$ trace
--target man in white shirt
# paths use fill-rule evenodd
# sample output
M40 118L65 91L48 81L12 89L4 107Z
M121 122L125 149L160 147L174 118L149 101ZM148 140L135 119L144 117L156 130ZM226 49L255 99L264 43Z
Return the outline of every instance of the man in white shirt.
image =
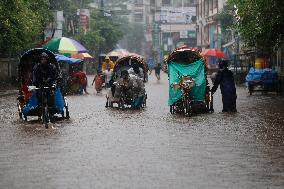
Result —
M110 87L110 84L109 83L111 79L112 75L112 69L111 71L110 66L107 66L107 68L103 73L105 77L105 87L108 88Z

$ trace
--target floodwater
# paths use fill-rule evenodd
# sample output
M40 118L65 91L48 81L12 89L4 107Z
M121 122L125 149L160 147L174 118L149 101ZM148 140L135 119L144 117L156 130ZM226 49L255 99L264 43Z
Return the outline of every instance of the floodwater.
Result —
M222 109L221 99L219 90L215 96L215 112L211 114L201 114L189 118L170 114L167 105L167 77L163 75L162 80L158 83L152 75L147 86L148 97L147 108L141 111L105 109L105 94L97 95L90 85L89 90L90 94L81 96L68 96L69 102L71 119L57 122L47 129L36 120L25 122L18 119L16 104L16 96L0 98L0 188L24 189L83 188L160 188L164 189L197 188L284 188L284 98L273 94L268 95L256 94L249 96L244 86L238 86L238 114L219 113Z

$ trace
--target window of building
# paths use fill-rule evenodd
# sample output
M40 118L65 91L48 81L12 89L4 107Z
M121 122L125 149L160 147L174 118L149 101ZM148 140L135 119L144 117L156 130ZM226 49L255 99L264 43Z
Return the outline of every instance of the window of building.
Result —
M162 0L162 6L167 6L171 5L171 0Z
M209 10L212 11L213 9L213 0L209 1Z
M194 0L174 0L173 2L173 6L176 7L193 7L194 5Z
M135 14L134 19L135 22L143 22L143 14Z
M155 1L157 0L150 0L150 4L153 5L155 5Z
M199 13L199 4L197 4L196 7L196 16L198 20L200 18Z
M184 0L184 6L187 7L193 7L194 5L194 0Z
M218 8L218 0L213 0L213 6L214 8Z
M208 16L209 14L209 0L205 0L205 16Z

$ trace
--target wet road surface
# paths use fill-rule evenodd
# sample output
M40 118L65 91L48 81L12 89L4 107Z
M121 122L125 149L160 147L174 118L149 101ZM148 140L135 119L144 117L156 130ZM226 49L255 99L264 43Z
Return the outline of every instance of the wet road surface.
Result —
M284 188L284 98L274 95L265 95L255 94L250 97L244 87L238 87L238 113L234 114L220 113L222 109L220 91L215 94L215 113L198 115L188 118L181 116L171 115L167 106L167 78L163 75L162 80L158 83L152 75L147 86L148 97L147 108L141 111L105 109L105 94L95 94L93 87L89 87L90 95L76 96L68 96L70 109L71 119L56 122L51 129L46 129L37 121L24 122L17 118L16 96L12 96L0 98L0 188L32 189L75 188L166 188Z

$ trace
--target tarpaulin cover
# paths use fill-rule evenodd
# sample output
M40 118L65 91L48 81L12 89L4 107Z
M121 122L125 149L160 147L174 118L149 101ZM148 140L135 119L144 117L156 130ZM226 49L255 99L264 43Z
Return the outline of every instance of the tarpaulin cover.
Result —
M59 88L58 87L55 91L55 107L56 113L60 113L63 112L64 106L64 99L61 92ZM23 113L24 115L28 115L30 111L34 110L38 105L38 101L37 97L36 92L33 92L33 94L26 105L25 105L23 109Z
M265 84L272 84L278 81L278 75L276 71L271 69L259 69L251 68L249 71L249 72L246 77L246 81L249 82L263 82Z
M179 89L174 89L173 87L173 83L178 83L181 81L181 77L184 76L189 76L195 80L196 82L196 86L192 88L191 93L193 100L199 101L203 101L205 97L206 81L204 69L204 63L202 59L195 62L186 64L182 63L172 62L170 62L168 66L169 84L169 95L168 104L171 105L173 104L182 98L182 91Z
M56 57L55 57L58 62L65 62L69 64L83 63L82 62L82 60L73 58L65 57L67 56L57 54Z

